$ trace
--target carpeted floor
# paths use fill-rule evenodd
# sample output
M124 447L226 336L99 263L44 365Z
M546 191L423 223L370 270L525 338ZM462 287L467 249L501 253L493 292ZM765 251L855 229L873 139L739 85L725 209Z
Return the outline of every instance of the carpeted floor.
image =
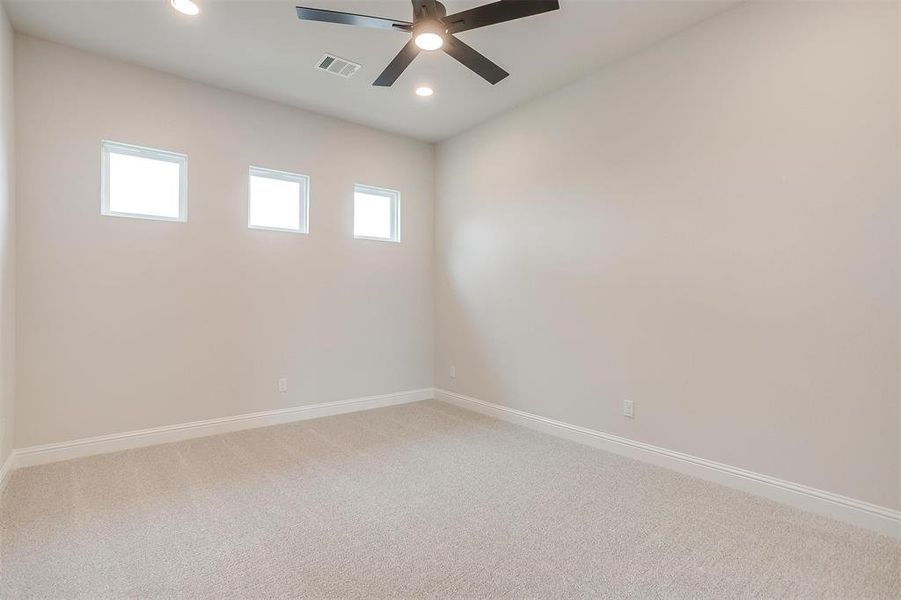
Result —
M430 401L58 463L16 471L0 502L0 598L435 598L901 598L901 543L735 491Z

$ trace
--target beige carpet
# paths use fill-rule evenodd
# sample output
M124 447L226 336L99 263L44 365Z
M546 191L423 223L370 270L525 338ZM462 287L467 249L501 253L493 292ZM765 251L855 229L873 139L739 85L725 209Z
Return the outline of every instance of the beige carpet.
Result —
M901 543L731 490L431 401L29 468L15 472L0 503L0 598L378 598L382 597L545 598L901 598Z

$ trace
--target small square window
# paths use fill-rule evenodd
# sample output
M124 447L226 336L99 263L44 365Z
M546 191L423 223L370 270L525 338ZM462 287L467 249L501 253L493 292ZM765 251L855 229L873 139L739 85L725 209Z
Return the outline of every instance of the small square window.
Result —
M308 233L308 212L309 180L308 176L250 166L249 176L248 223L249 228L285 231L299 233Z
M400 242L400 194L396 191L357 184L354 189L354 238L363 239Z
M186 173L187 157L183 154L108 141L102 141L102 152L101 213L105 215L186 222Z

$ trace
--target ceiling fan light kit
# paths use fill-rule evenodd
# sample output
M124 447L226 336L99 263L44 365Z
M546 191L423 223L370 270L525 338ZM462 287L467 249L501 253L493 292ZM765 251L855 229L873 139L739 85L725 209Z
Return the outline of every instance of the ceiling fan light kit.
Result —
M440 21L434 20L427 20L415 25L413 30L415 43L420 49L428 51L433 51L441 48L444 43L444 38L447 33L447 29Z
M374 82L373 86L390 87L422 50L431 51L440 49L493 85L507 77L509 73L472 48L460 41L454 34L559 9L559 0L501 0L448 16L443 4L434 0L413 0L413 22L321 9L296 7L298 19L390 30L408 34L411 38Z

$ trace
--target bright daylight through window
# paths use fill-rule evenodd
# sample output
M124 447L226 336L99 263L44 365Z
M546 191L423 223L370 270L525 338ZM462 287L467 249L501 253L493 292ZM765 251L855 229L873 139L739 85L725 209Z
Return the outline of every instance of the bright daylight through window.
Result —
M104 141L102 145L102 178L101 211L104 215L177 221L186 221L186 155L114 142Z
M254 228L304 233L308 233L308 215L309 177L302 175L251 166L249 176L249 193L248 226Z
M400 237L400 194L395 191L356 184L354 192L354 234L355 238L400 242Z

